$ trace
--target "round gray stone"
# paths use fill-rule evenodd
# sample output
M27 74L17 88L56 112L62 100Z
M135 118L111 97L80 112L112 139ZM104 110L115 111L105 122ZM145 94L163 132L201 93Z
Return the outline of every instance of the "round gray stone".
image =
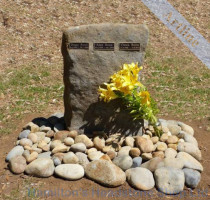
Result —
M140 157L137 157L133 158L133 163L131 167L132 168L140 167L140 166L142 162L142 158Z
M23 147L18 145L19 146L14 147L8 154L6 158L6 161L8 161L12 158L19 155L22 155L24 151L24 148Z
M30 130L24 130L19 134L18 139L20 139L27 138L30 133Z
M121 155L123 156L117 156L117 157L113 159L113 163L119 167L123 170L125 171L126 170L130 168L131 168L131 167L133 163L133 161L131 157L126 155Z
M196 188L199 183L201 178L201 174L197 171L192 169L186 168L183 169L185 177L185 182L186 186L187 186L193 189Z
M128 183L134 187L140 190L149 190L153 188L155 184L155 183L152 172L145 168L138 167L136 168L129 169L126 171L126 175Z
M158 190L166 194L175 194L179 193L184 190L185 178L184 173L181 169L177 169L168 167L163 167L156 169L156 170L154 174L155 179Z

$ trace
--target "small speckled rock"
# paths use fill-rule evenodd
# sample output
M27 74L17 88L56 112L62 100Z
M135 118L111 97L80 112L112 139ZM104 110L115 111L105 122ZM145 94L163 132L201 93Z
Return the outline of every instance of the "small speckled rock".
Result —
M140 157L137 157L133 158L133 163L131 167L131 168L140 167L140 166L142 162L142 158Z
M64 144L68 146L70 146L74 144L74 139L70 137L68 137L64 139Z
M125 171L126 170L130 168L131 168L131 167L133 163L133 161L131 157L127 155L124 155L120 156L116 156L118 157L114 158L113 163L119 167L123 170Z
M28 139L30 139L33 143L37 143L38 139L38 137L35 133L31 133L28 135Z
M192 127L184 123L180 122L178 122L179 127L180 126L182 130L189 134L193 136L194 135L194 131Z
M12 172L16 174L18 174L23 173L27 165L26 162L26 160L23 156L19 155L17 156L16 156L10 159L9 162L9 167Z
M51 139L50 137L45 137L44 140L47 144L50 143Z
M97 149L93 147L94 148L87 149L86 152L88 154L92 152L97 151Z
M21 139L19 144L22 146L32 146L33 142L32 144L32 141L26 138L22 138L24 139Z
M148 160L152 159L152 153L143 153L141 156L143 160L147 161Z
M72 152L67 152L69 153L65 153L63 159L63 163L66 164L77 164L79 161L78 157Z
M52 160L47 158L39 158L33 161L28 165L26 167L25 172L30 175L38 177L48 177L52 175L53 175L54 171L54 164Z
M30 130L24 130L19 134L18 139L20 139L27 138L30 133Z
M172 135L178 135L181 130L181 127L177 125L173 124L167 124L167 128L168 128Z
M127 180L129 184L137 189L142 190L148 190L152 189L155 185L155 181L154 180L153 175L148 169L139 167L135 167L137 168L132 168L127 170L126 173Z
M156 185L159 191L160 191L166 194L177 194L184 190L184 186L185 182L184 172L180 169L171 168L167 167L162 167L155 170L154 174Z
M129 152L129 154L132 158L137 157L139 157L141 153L139 149L140 148L131 148Z
M174 168L181 169L184 167L184 163L182 159L178 158L165 158L163 161L165 167L170 167Z
M154 143L152 144L156 144L159 140L159 137L155 136L151 138L151 141Z
M177 151L177 146L179 145L175 144L168 144L168 148L171 148Z
M160 151L164 151L168 148L167 147L166 143L162 142L158 142L157 145L157 150Z
M168 135L165 133L161 135L160 140L161 142L165 142L168 138Z
M55 166L61 165L61 162L59 158L55 157L54 156L53 161Z
M166 142L168 144L174 144L178 142L178 137L174 135L170 136L169 136Z
M29 163L38 158L38 153L35 151L33 151L30 155L26 157L26 161Z
M86 167L89 162L89 161L86 154L85 154L81 152L77 152L75 155L77 156L79 160L78 163L84 167L82 168L86 168Z
M38 132L40 130L39 126L33 123L34 122L30 122L23 127L25 129L29 129L31 132L32 133Z
M54 137L55 133L53 130L49 130L46 134L46 137L50 137L50 138Z
M108 151L107 154L110 158L112 160L116 157L117 153L114 151Z
M201 178L201 174L197 171L192 169L185 168L183 169L185 176L185 182L186 186L191 188L193 189L197 187L199 183Z
M183 152L185 152L191 155L195 158L200 161L202 159L201 152L198 147L192 144L192 143L185 142L183 143L179 143L178 146L178 151Z
M60 177L68 180L76 180L81 179L84 175L84 169L81 165L77 164L62 164L58 166L55 169L55 174Z
M79 133L75 130L73 130L69 132L68 136L73 138L74 139L78 134Z
M59 144L59 145L55 147L52 151L53 154L60 152L67 152L68 151L68 147L67 146L63 144Z
M18 145L19 146L15 146L8 154L6 158L6 161L9 161L10 159L19 155L22 155L24 151L24 148L23 147Z
M141 150L141 152L145 153L149 153L153 151L154 147L153 143L150 139L146 139L140 136L137 136L135 142L136 142L136 146Z
M51 158L51 152L43 152L45 153L40 153L38 156L38 158Z
M46 135L46 133L44 132L35 132L34 134L38 135L37 136L37 142L39 142L43 140L44 140L44 139Z
M159 157L163 159L165 156L164 152L162 151L157 151L152 153L153 159L155 157Z
M91 162L86 166L85 171L86 176L92 180L93 180L103 185L110 187L116 187L121 185L125 183L126 179L126 175L125 174L119 167L112 163L108 161L104 160L96 160Z
M111 161L110 157L106 154L103 155L99 158L102 160L106 160L111 162Z
M178 137L183 138L185 142L191 143L195 145L196 146L198 146L198 142L197 142L196 138L189 134L183 131L181 131L178 136Z
M105 154L106 153L109 151L115 151L115 149L110 145L109 146L105 146L102 150Z
M71 151L76 152L85 152L86 151L86 147L84 143L75 143L77 144L73 144L70 149Z
M101 156L102 156L105 154L100 151L95 151L93 152L92 152L88 154L88 158L92 161L95 160L99 160Z
M193 157L189 154L185 152L180 152L177 154L177 158L183 159L182 160L184 164L184 168L189 168L197 170L201 172L203 171L203 168L200 162L198 161Z
M127 146L134 147L134 141L135 141L133 137L126 137L125 140L125 145Z
M127 155L129 155L129 153L131 149L131 147L129 146L125 146L121 148L118 153L118 156Z
M50 145L50 149L52 150L57 146L61 144L61 141L59 140L53 140Z
M79 135L75 137L75 144L78 143L84 143L87 148L89 148L93 147L93 142L90 140L92 139L90 139L85 135Z
M54 136L54 140L61 140L59 141L64 142L64 139L68 137L69 133L69 131L59 131L57 132L56 132Z
M96 148L96 149L101 150L105 147L105 139L101 137L97 136L98 137L95 137L93 141L94 145Z
M157 168L162 167L165 165L162 163L160 163L164 160L158 157L154 157L156 158L153 158L150 160L142 164L141 163L141 167L146 168L152 172L154 172Z
M165 154L165 158L175 158L177 154L177 151L171 148L167 148L169 149L166 149Z

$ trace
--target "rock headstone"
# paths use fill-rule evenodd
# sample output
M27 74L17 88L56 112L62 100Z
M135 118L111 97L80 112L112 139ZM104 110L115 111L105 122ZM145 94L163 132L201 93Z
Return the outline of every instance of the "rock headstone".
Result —
M139 66L142 64L148 39L148 28L144 25L120 24L95 24L72 27L63 33L62 52L64 60L64 86L65 84L64 97L65 114L64 116L66 125L69 130L79 130L86 133L91 133L94 131L104 131L107 133L114 133L119 132L127 135L134 134L141 134L141 128L143 125L143 121L134 122L128 112L118 99L106 103L99 101L98 88L100 86L105 82L109 81L109 77L114 73L117 72L124 63L138 62Z

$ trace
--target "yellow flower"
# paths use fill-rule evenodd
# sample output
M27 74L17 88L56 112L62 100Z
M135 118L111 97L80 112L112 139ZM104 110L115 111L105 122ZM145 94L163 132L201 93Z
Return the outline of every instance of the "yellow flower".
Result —
M114 90L116 89L113 84L105 84L107 88L108 89L106 89L99 87L99 91L98 89L100 95L100 99L106 101L104 102L109 102L109 101L117 98L118 97L115 93Z
M147 91L143 91L139 93L139 96L142 97L142 104L145 104L150 105L150 101L151 101L149 92Z
M143 86L138 80L138 76L139 72L142 68L143 67L138 67L138 63L133 63L129 64L124 64L121 70L116 73L109 78L111 78L111 82L115 84L116 89L122 92L126 95L131 93L135 86L143 87L141 86Z

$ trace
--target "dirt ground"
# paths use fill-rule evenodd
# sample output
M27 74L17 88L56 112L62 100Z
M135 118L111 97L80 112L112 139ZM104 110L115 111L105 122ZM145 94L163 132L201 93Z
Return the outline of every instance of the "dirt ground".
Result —
M131 200L147 199L210 199L210 161L209 156L210 142L210 136L206 128L205 129L207 121L191 121L190 123L183 121L193 127L195 131L195 137L197 138L200 150L201 148L203 158L201 162L204 168L202 175L201 181L195 190L191 190L187 188L181 193L177 195L165 195L154 189L150 191L140 191L130 187L128 183L126 183L119 187L115 188L106 188L86 178L76 181L69 181L60 179L55 177L45 178L40 178L30 177L23 174L19 175L14 175L8 170L7 163L4 161L7 154L14 145L17 139L17 137L24 124L37 117L41 117L39 114L27 115L24 120L16 122L18 125L16 130L11 134L7 136L1 137L0 144L1 149L0 154L0 198L5 199L76 199L80 200L85 199L91 200L106 199L133 199ZM172 117L167 117L166 119L177 119ZM42 116L42 117L46 117L50 115Z

